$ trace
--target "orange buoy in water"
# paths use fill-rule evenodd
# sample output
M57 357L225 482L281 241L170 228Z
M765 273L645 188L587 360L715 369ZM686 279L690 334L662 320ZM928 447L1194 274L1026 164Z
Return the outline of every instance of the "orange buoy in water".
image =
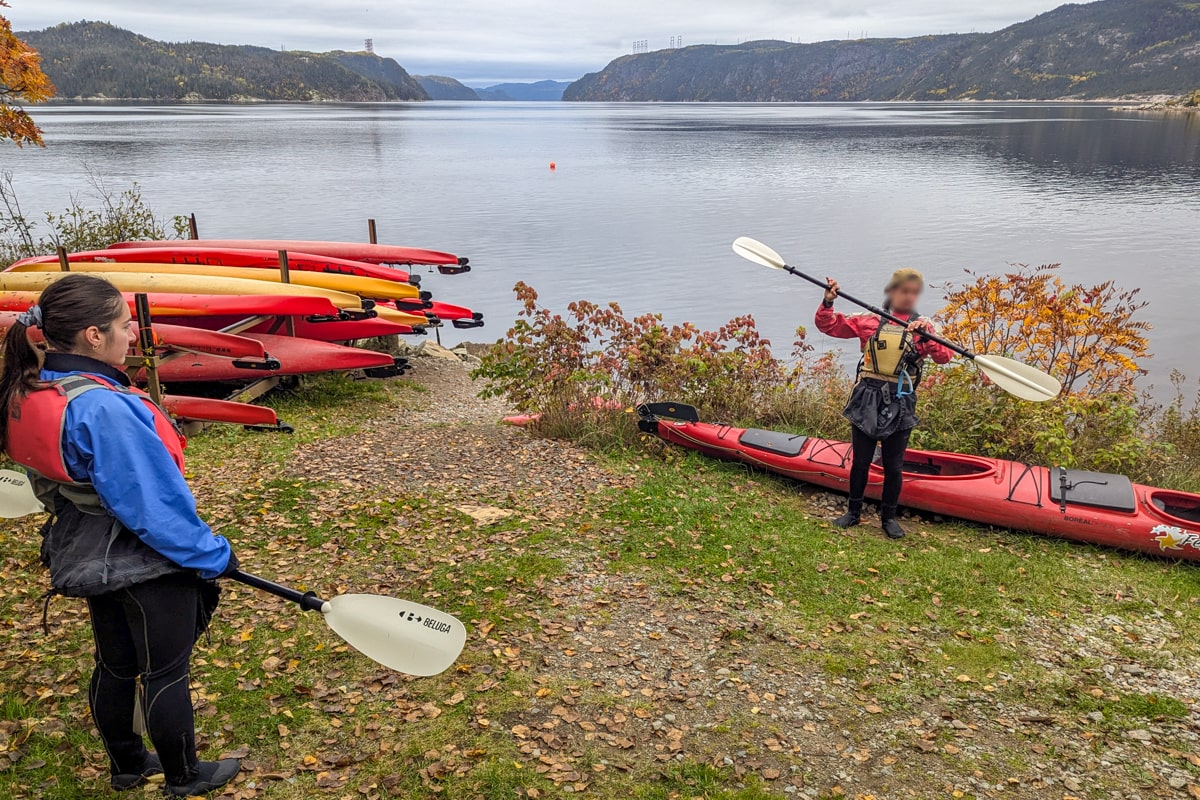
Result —
M553 171L557 169L557 165L556 162L550 162L550 169Z

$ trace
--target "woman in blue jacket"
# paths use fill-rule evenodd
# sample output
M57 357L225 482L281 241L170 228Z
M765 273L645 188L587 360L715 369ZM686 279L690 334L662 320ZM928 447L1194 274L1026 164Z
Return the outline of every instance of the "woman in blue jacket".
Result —
M72 273L51 285L6 335L0 389L0 447L28 470L36 491L53 516L43 529L42 555L55 593L87 599L94 636L95 662L88 697L93 719L110 761L112 788L131 789L162 772L167 795L190 796L210 792L230 782L240 769L238 761L198 762L188 675L192 648L215 610L217 590L213 580L238 567L229 543L201 520L182 472L182 440L164 413L144 395L131 389L121 368L135 333L126 299L108 282L93 276ZM134 723L138 705L155 752L149 752ZM45 342L45 353L30 343L29 331L39 329Z

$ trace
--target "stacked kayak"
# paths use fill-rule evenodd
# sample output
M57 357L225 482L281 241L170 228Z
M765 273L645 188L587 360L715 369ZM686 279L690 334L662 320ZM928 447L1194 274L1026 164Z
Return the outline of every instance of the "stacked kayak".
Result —
M110 282L123 292L134 293L207 294L212 295L310 297L327 299L338 309L363 311L364 299L345 292L306 286L277 284L239 278L179 275L155 272L132 273L97 271L91 273ZM0 292L39 292L71 273L61 272L0 273Z
M167 246L182 248L220 249L225 248L296 252L379 265L432 266L447 274L456 274L469 271L469 260L449 253L423 249L374 244L287 240L227 240L197 239L165 242L130 241L114 244L112 249L149 248Z
M244 359L233 360L210 353L198 352L183 355L163 364L158 368L159 378L164 382L236 382L250 377L306 375L320 372L385 369L397 366L395 359L387 354L296 337L256 333L251 333L241 337L257 342L267 355L262 360Z
M156 345L166 349L206 354L227 358L266 361L268 357L262 341L231 334L179 325L155 324L153 330ZM0 314L0 332L5 331L15 323L19 313L3 310ZM43 341L40 331L33 330L28 333L34 342Z
M1126 476L1038 466L1005 460L942 452L909 450L904 460L905 481L900 503L916 510L1082 542L1189 561L1200 561L1200 495L1166 490L1134 483ZM738 462L827 489L845 492L848 482L852 455L850 443L764 430L739 428L701 422L695 409L682 404L661 403L640 407L640 429L670 442L717 459ZM878 501L884 479L881 467L873 465L866 496Z
M168 276L175 282L186 282L206 286L218 279L253 280L273 284L272 293L296 294L294 289L304 287L305 292L310 288L355 295L362 299L415 302L417 308L423 309L429 301L422 299L420 289L410 283L344 274L304 271L291 272L286 284L278 268L269 269L171 263L121 262L88 262L73 262L72 271L94 273L112 280L112 276L120 274L127 280L135 280L139 276ZM32 279L36 276L59 276L63 274L58 263L14 264L11 277Z
M119 247L115 249L72 253L68 258L71 263L145 263L268 269L277 271L279 267L279 251L238 248L223 248L168 246L160 242L153 247ZM420 285L420 276L400 270L368 263L315 255L288 250L290 270L377 278L383 280L404 282ZM56 270L60 268L58 256L41 256L18 262L12 268L17 271L36 270Z
M256 316L299 317L311 320L336 320L344 317L329 299L320 297L264 296L259 295L235 296L148 292L151 313L156 317L177 317L197 320L218 316L227 316L240 318ZM37 302L39 291L0 291L0 311L23 311ZM134 293L125 292L131 311L135 310Z
M17 262L0 274L0 331L12 326L17 313L35 303L40 292L73 271L102 277L123 292L134 311L136 294L147 296L158 363L156 377L167 389L163 404L180 420L233 422L270 428L279 424L269 409L211 397L218 386L242 387L269 379L336 371L362 371L375 378L401 374L407 366L403 359L349 345L381 337L422 335L445 322L461 329L482 326L483 314L461 306L434 300L412 268L429 266L451 275L469 271L468 259L440 251L386 245L284 240L175 240L152 242L121 242L108 249L66 254L65 268L59 256L46 255ZM193 385L198 396L187 397L176 390ZM150 380L144 368L134 373L135 380Z

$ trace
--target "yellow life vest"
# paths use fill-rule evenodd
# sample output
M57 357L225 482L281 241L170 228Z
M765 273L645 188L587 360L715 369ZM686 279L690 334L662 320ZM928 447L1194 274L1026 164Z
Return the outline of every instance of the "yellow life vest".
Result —
M913 337L906 326L898 325L887 320L880 320L880 324L874 335L868 339L864 348L860 373L865 376L894 381L903 374L907 374L914 384L920 381L920 368L921 356L917 353Z

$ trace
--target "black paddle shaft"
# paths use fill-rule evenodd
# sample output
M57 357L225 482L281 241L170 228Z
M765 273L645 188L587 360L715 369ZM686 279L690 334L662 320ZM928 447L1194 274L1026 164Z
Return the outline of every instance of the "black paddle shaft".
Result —
M837 296L846 300L898 325L907 326L907 322L874 305L858 299L844 292L839 289ZM942 345L964 357L973 360L977 355L969 350L928 331L920 330L916 334ZM829 290L829 284L825 281L820 280L790 266L785 265L783 269L793 275L808 281L820 287L825 290Z
M326 602L311 592L302 593L296 590L239 570L234 570L228 577L256 589L269 593L298 604L302 610L320 611Z

